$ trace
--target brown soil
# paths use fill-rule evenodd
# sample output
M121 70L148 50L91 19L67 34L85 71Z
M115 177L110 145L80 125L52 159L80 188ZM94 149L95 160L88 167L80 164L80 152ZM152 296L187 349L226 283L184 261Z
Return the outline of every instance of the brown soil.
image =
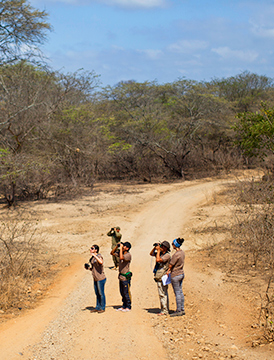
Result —
M35 308L11 315L1 314L2 322L0 329L0 360L27 359L69 359L153 359L236 359L267 360L274 359L272 344L252 347L261 333L257 327L259 298L254 292L257 279L236 274L228 276L222 262L205 250L210 245L225 241L231 215L227 200L214 194L224 189L226 184L235 181L234 177L219 180L209 179L190 182L178 182L170 184L123 185L97 184L90 195L73 201L53 203L43 201L25 205L25 210L38 219L45 234L45 242L57 259L62 259L63 270L54 278L54 282L42 295ZM180 235L185 238L184 249L186 253L185 278L183 286L185 297L186 316L181 317L158 317L159 300L152 274L153 260L149 255L153 242L161 240L171 241ZM111 227L120 225L123 239L132 242L132 288L133 308L131 313L116 312L115 308L121 304L116 271L111 270L110 241L106 234ZM96 304L91 280L82 265L89 259L89 246L98 243L105 260L107 308L104 314L89 313L89 309ZM50 332L50 326L63 314L70 313L72 304L76 308L71 324L57 335L61 343L58 355L49 355L49 345L43 345L45 334ZM174 292L169 288L170 310L175 310ZM82 295L82 300L76 300L76 291ZM53 340L50 346L58 346ZM1 209L3 217L6 210Z

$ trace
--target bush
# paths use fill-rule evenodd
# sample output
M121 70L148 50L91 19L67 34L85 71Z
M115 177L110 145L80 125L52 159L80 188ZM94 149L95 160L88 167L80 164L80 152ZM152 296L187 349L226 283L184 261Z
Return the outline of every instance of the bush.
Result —
M261 294L261 302L260 321L265 330L265 338L269 341L274 341L274 215L273 211L274 205L274 185L272 181L265 181L240 183L236 193L236 201L237 205L235 215L237 221L235 226L232 231L235 246L237 247L237 251L242 255L241 262L246 268L255 267L260 275L265 281L265 292Z
M20 305L30 291L32 284L48 270L50 265L46 255L45 247L42 244L43 237L38 233L38 224L21 218L20 216L16 216L15 218L0 224L0 274L1 278L0 291L0 309L5 310L12 308L20 307Z

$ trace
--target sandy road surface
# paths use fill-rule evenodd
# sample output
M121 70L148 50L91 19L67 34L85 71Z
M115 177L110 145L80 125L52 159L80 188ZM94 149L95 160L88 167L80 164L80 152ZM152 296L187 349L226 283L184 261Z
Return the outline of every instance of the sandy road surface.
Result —
M70 211L66 214L59 209L63 216L59 218L57 213L51 216L49 208L43 207L48 212L46 225L62 229L62 225L70 223L70 231L77 230L79 233L72 245L81 250L71 266L67 268L39 307L20 317L3 325L0 330L0 360L30 359L45 360L129 359L163 359L176 358L176 354L171 352L165 337L160 335L168 322L171 328L182 327L184 322L190 328L189 321L195 320L197 312L207 313L205 317L199 318L200 333L189 334L192 338L185 343L178 358L191 359L199 358L222 359L220 353L206 351L195 354L195 345L207 337L212 342L217 342L218 329L214 318L216 311L220 311L220 296L217 292L220 274L199 274L195 269L195 264L186 262L186 278L184 286L186 290L186 316L174 320L158 318L156 314L159 304L157 291L152 275L153 263L149 255L153 242L160 240L171 240L178 236L184 236L184 230L188 225L197 206L205 202L209 194L221 187L223 181L208 181L210 182L183 183L161 186L148 199L144 198L128 205L124 203L102 216L93 216L92 220L83 217L84 205L77 202L72 205ZM132 286L133 308L130 313L122 313L115 310L121 303L118 287L117 272L110 269L112 265L109 246L110 241L105 235L110 226L121 226L123 239L132 242ZM107 280L106 288L107 308L105 313L99 314L88 312L95 304L95 300L90 273L83 270L83 264L88 259L89 251L83 252L90 244L98 242L101 246L101 252L104 256ZM237 350L244 344L233 337L233 330L228 329L227 335L218 340L223 350L223 359L232 355L228 352L223 348ZM263 358L260 353L253 355L244 349L233 357L237 359L272 359L267 357ZM238 323L240 307L237 312L223 319L239 330L243 325ZM230 304L229 315L235 308L228 290L224 289L227 297L222 304L225 309ZM79 228L83 230L86 221L94 231L80 233ZM190 241L186 241L184 245L186 252L196 246ZM75 214L81 204L81 223ZM175 310L174 299L170 290L171 300L171 309ZM99 233L104 226L104 235L98 240ZM212 307L212 299L217 302L217 308ZM249 310L244 305L242 312ZM63 237L62 244L66 241Z

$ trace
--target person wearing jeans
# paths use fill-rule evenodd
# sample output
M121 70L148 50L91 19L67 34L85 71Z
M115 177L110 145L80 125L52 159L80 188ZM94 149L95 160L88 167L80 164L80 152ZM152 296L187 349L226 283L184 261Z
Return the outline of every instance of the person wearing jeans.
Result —
M174 292L176 299L176 311L170 315L172 317L185 315L184 302L184 295L182 290L182 286L184 277L184 269L185 255L184 251L180 249L180 248L184 241L185 240L181 238L176 238L178 239L173 240L172 245L175 252L171 258L168 271L167 270L167 275L171 274L171 282Z
M175 313L176 315L170 314L173 316L175 316L179 314L180 312L181 314L179 315L184 315L183 313L185 312L184 307L184 295L182 289L182 285L184 277L184 274L183 274L172 277L171 278L171 282L174 292L176 299L176 311Z
M96 308L97 312L101 312L105 311L106 300L105 295L104 289L106 281L106 277L105 279L97 281L94 280L94 288L96 296Z
M99 246L97 245L93 245L90 250L91 256L90 261L89 259L89 264L85 264L86 269L91 271L93 276L94 282L94 289L96 297L96 306L95 308L91 310L91 312L95 312L102 313L105 311L106 301L105 292L104 290L106 281L106 277L104 273L103 258L101 254L99 254Z

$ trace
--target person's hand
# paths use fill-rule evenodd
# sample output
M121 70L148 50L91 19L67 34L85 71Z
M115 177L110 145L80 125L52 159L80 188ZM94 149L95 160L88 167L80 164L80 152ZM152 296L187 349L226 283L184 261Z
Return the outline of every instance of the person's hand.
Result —
M154 248L158 251L161 249L159 244Z
M90 250L90 255L93 257L95 254L95 250L96 249L92 248Z

